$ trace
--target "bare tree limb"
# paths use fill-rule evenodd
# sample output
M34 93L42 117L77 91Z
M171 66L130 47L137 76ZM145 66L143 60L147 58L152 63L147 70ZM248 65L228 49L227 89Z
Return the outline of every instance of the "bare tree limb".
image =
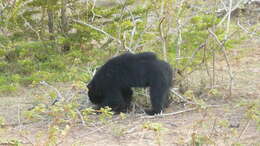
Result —
M189 61L185 64L183 69L181 70L184 71L186 69L193 60L195 56L200 49L205 48L207 40L206 41L199 46L199 47L194 50L191 56L190 58L189 56Z
M37 37L39 41L41 39L40 35L37 30L34 29L30 24L24 17L22 14L21 16L24 21L25 25L29 27L33 32L36 32L34 33L38 36Z
M79 20L72 19L73 22L86 26L90 27L91 28L104 34L110 38L116 41L117 43L122 44L122 41L114 37L103 30L92 25L86 23Z
M244 2L244 0L241 0L232 8L232 4L231 7L228 7L232 9L229 9L229 12L227 13L226 14L219 23L218 25L220 25L225 21L227 17L229 17L230 14L239 7L242 2ZM232 1L233 0L231 0L231 1Z
M41 81L40 84L44 85L53 89L54 89L55 93L56 91L57 97L51 104L52 105L53 105L58 102L62 99L63 99L63 97L59 91L58 90L58 89L50 85L46 82L45 81Z
M127 10L130 15L133 25L134 25L132 31L131 30L131 35L129 43L129 46L128 44L130 52L133 52L130 48L134 47L133 46L134 36L136 32L136 26L137 28L136 21L136 20L131 10L130 10L126 7L125 6L126 12ZM125 5L125 2L121 1L123 0L118 0L120 4Z
M212 63L213 67L212 72L212 83L211 88L214 88L215 86L215 60L216 54L215 56L215 51L216 50L212 49L212 54L213 52L212 57Z
M178 10L176 19L177 27L177 40L176 55L176 62L178 65L179 61L178 62L177 58L180 58L181 54L181 50L182 38L182 26L180 17L182 10L183 7L182 7L185 0L180 0L179 4L177 4L177 8Z
M164 60L167 61L167 55L166 40L166 36L163 31L163 25L162 24L165 19L165 17L161 18L161 19L159 23L159 29L160 37L162 42L163 52Z
M143 116L140 118L149 118L147 119L156 118L161 118L167 116L171 116L181 114L187 112L194 111L198 109L197 107L193 108L192 108L180 111L169 113L161 114L150 116ZM222 105L209 105L204 108L214 108L224 106Z
M148 119L160 117L171 116L181 114L187 112L194 111L198 109L199 108L192 108L188 109L180 111L170 113L160 114L152 116L144 116L140 118L148 118Z
M229 28L231 16L232 8L232 0L229 0L229 7L228 18L227 22L225 36L224 38L226 41L229 33Z
M229 59L226 52L226 48L222 42L221 44L221 42L216 35L216 34L209 29L208 30L209 32L214 38L217 42L221 48L222 52L223 52L226 63L228 67L228 70L230 79L229 92L229 96L233 95L232 94L233 80L234 79L231 66L229 62Z
M245 32L251 35L252 36L253 35L259 38L260 38L260 35L255 32L251 32L246 28L241 25L239 20L238 19L237 24L244 32Z

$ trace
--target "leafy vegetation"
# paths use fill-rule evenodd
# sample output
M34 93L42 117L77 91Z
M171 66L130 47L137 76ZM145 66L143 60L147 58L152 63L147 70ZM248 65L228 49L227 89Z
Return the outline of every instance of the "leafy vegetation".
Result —
M220 48L210 38L208 30L214 28L221 20L214 12L206 14L203 12L198 12L194 13L189 7L194 2L186 2L177 7L179 2L170 0L161 5L166 7L162 15L158 12L159 7L154 2L145 0L139 2L132 0L120 3L107 7L97 4L93 1L67 1L63 0L47 1L33 0L29 2L25 1L13 2L2 1L1 21L0 46L0 92L11 91L15 90L21 85L25 85L36 84L43 80L50 82L63 82L75 80L80 81L88 81L91 75L85 71L89 68L95 68L116 52L130 50L136 52L150 50L163 54L162 45L162 40L158 39L159 33L164 33L167 49L161 57L166 55L170 63L184 71L190 72L206 60L211 58L212 50ZM230 48L235 40L225 40L224 37L225 32L224 27L217 27L214 31L220 41L227 41L224 45ZM211 42L207 49L201 49L201 45L205 48L205 42ZM167 7L167 2L177 5L173 8ZM174 33L168 28L175 28L179 33ZM157 15L161 15L159 18L154 17ZM158 30L158 25L162 28ZM180 60L175 58L183 58ZM158 24L161 19L162 22Z

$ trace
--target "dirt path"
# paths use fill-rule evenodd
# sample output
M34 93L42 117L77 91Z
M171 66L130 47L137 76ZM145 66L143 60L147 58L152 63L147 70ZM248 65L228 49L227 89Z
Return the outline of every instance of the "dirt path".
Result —
M231 63L235 76L234 93L231 100L220 97L215 99L216 104L224 106L212 107L200 111L196 110L170 116L151 118L147 118L146 115L133 115L129 114L126 119L122 119L118 116L115 116L105 124L99 122L95 122L86 126L82 126L72 127L67 135L60 141L59 145L80 145L103 146L117 145L130 146L140 145L141 146L146 146L160 145L165 146L201 144L210 145L223 145L242 144L250 146L259 146L260 142L260 132L256 130L256 122L252 121L248 121L245 117L245 109L235 107L237 101L244 99L252 100L260 98L260 42L253 42L248 46L240 46L248 48L252 45L257 49L252 49L241 54L240 49L234 51ZM6 143L13 139L18 140L25 145L45 145L47 124L43 122L37 123L8 127L0 131L0 143ZM30 89L30 91L26 90L21 93L26 96L22 96L1 97L0 116L6 117L7 123L17 123L19 120L17 106L26 107L25 101L29 102L33 99L30 98L36 91ZM172 105L166 110L169 112L175 112L177 105ZM226 73L222 66L218 66L218 71ZM180 110L184 110L183 106Z

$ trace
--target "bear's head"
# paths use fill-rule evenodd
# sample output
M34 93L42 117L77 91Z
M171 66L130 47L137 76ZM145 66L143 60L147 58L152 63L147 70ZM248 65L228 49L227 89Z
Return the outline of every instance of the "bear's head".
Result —
M91 102L98 105L101 104L103 99L101 93L98 89L98 88L93 80L87 85L88 91L88 95Z

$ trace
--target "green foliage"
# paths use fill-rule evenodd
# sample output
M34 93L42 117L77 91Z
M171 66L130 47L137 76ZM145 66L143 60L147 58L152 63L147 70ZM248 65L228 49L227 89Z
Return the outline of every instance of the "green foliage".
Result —
M29 2L21 1L16 2L12 10L7 7L2 11L0 27L8 33L8 37L4 34L0 33L0 92L7 92L16 90L19 84L26 85L35 84L42 80L49 81L66 81L77 80L84 81L88 80L90 76L82 70L79 69L85 64L91 61L95 61L93 65L96 66L99 62L103 62L103 57L108 55L110 56L109 52L102 54L94 48L97 44L92 44L93 40L98 42L103 40L105 36L101 33L88 27L85 27L74 24L69 25L69 30L73 29L77 30L73 33L68 33L66 36L62 34L62 30L58 29L53 32L54 40L49 40L49 36L47 24L48 22L48 17L45 10L50 9L53 11L54 15L58 13L62 7L59 0L52 1L46 0L43 1L39 0L34 0ZM96 7L92 12L92 4L90 1L88 6L90 9L78 9L77 16L84 17L85 11L93 16L93 11L97 13L104 11L103 13L107 18L112 18L115 13L119 13L121 11L120 7L111 8L105 9ZM60 48L67 43L71 45L69 52L63 53ZM83 3L74 1L69 3L76 7ZM59 21L59 17L54 17L54 22ZM124 24L130 24L128 19ZM57 28L55 22L53 28ZM38 16L42 17L40 21ZM97 59L101 56L101 60ZM112 23L108 28L113 25ZM126 4L130 5L131 3Z
M208 29L210 29L214 26L218 24L221 19L219 18L214 14L200 14L195 16L190 19L190 23L183 28L181 35L183 41L180 45L180 49L183 53L181 54L184 59L180 60L179 64L179 68L182 69L184 66L189 73L190 68L192 71L196 65L204 61L202 60L209 59L207 54L205 57L205 50L203 49L196 50L207 40L209 40L210 33L209 33ZM222 35L223 37L225 31L221 28L216 28L215 33L219 39ZM213 50L219 48L217 45L212 42L212 43L209 49ZM173 50L177 50L176 49L177 42L172 42ZM189 56L190 58L193 54L194 59L190 62ZM174 54L177 52L171 52Z
M91 1L86 2L82 1L67 1L69 4L63 5L64 1L58 0L34 0L27 2L22 0L16 2L13 6L5 7L2 11L0 26L6 33L0 33L0 92L11 91L15 90L20 85L26 85L35 84L42 80L56 82L64 82L74 80L79 81L88 80L91 76L90 72L85 73L86 63L90 68L94 68L98 66L121 49L127 47L134 49L133 51L152 51L156 52L162 57L161 43L158 39L158 24L157 20L150 19L151 11L157 12L161 7L150 1L141 1L144 5L139 4L136 0L127 1L122 4L116 4L109 7L105 7L96 5ZM171 8L165 3L165 10L172 16L168 18L162 23L167 29L163 30L165 34L168 33L167 39L168 57L170 63L185 71L189 72L193 71L198 64L210 58L211 50L218 50L219 46L210 39L208 29L214 28L221 20L213 13L206 13L199 12L194 16L189 6L193 2L186 2L179 8ZM179 36L175 33L171 33L169 28L177 28L176 19L184 20L188 23L182 26L180 34L182 39L181 44L178 44ZM98 30L69 20L76 19L93 26L120 40L120 44L116 41L109 41L107 35ZM200 45L206 41L212 42L208 52L203 51L203 49L198 50L194 55L194 60L188 59ZM68 5L66 16L68 25L63 26L61 18L61 10ZM222 41L225 33L223 27L218 27L214 31L218 38ZM228 48L237 42L234 40L227 40L224 45ZM175 61L178 46L181 51L181 60ZM69 45L70 50L64 51L64 45ZM53 31L49 30L52 25ZM168 1L175 3L178 1ZM5 78L3 83L1 78Z
M0 116L0 128L5 125L5 118Z
M146 129L154 131L156 135L156 139L155 139L158 145L161 145L162 140L161 137L161 133L164 131L168 130L168 129L164 127L161 123L157 123L151 122L147 121L149 122L145 122L143 125L143 128Z
M255 121L257 126L257 129L260 130L260 100L259 98L251 101L249 100L241 100L237 105L237 107L244 107L246 109L245 116L249 119Z
M46 108L44 104L40 104L38 105L31 110L29 111L25 111L24 113L24 117L29 120L34 121L40 120L44 119L42 114L46 112Z
M231 145L232 146L244 146L244 145L238 142L236 142Z
M84 119L86 122L90 122L91 121L90 116L90 115L95 114L95 110L91 108L84 108L86 109L82 110L82 114Z
M114 135L118 137L121 136L123 136L126 130L126 128L124 127L120 127L116 126L112 128L113 134Z
M99 120L102 121L104 123L108 122L107 121L107 119L112 118L113 113L111 108L110 107L106 107L104 108L100 108L99 113L100 111Z
M53 105L49 105L53 100L57 98L57 93L55 92L47 92L50 94L46 95L50 98L44 97L42 99L46 101L41 101L39 105L34 106L31 110L25 111L23 114L26 119L30 121L48 120L49 124L49 126L47 130L47 140L45 135L39 135L39 138L45 139L45 143L42 145L55 145L64 140L66 137L72 126L75 126L80 121L86 125L96 121L94 120L97 118L90 116L96 114L96 112L100 113L98 116L101 123L107 123L110 118L112 117L113 113L109 107L102 108L99 110L95 110L91 108L86 108L81 111L77 110L79 109L79 102L78 97L74 97L74 98L69 97L70 99L69 101L62 99ZM118 134L120 134L124 131L120 130ZM72 86L76 86L76 84ZM124 115L122 115L123 119Z
M127 118L127 115L126 114L121 112L120 115L119 115L122 120Z
M22 146L22 141L20 140L14 139L10 139L12 140L2 141L4 142L0 141L0 142L6 144L6 145L17 146Z
M230 124L228 120L219 120L217 124L221 127L228 128L228 127Z
M145 122L147 123L144 123L143 128L151 130L158 132L162 131L167 130L166 127L165 129L161 123Z
M209 136L206 136L195 133L193 133L192 136L192 140L191 145L197 146L210 145L215 145L214 141L211 140Z
M48 134L47 141L45 141L44 145L56 145L65 138L71 128L69 125L67 125L62 128L58 126L54 125L50 125L50 127L48 129Z

